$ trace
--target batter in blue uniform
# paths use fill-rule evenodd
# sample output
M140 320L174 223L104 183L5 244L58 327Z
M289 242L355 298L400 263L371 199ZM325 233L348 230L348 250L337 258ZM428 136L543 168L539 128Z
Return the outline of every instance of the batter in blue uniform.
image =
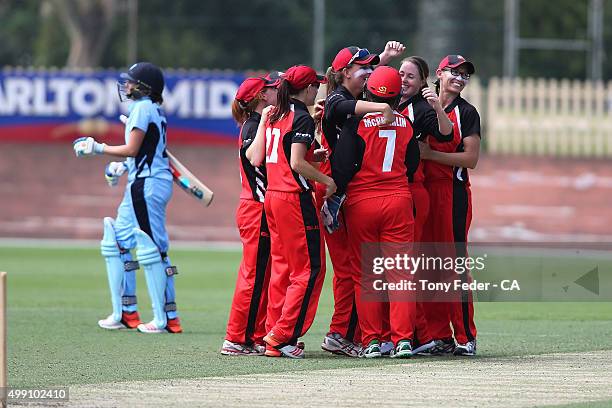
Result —
M101 244L101 251L106 263L113 313L98 322L100 327L111 330L133 328L144 333L178 333L183 332L176 311L174 280L177 269L171 264L167 254L169 246L167 232L165 226L167 205L172 195L172 176L166 151L166 120L161 109L164 80L162 71L151 63L141 62L131 66L127 73L122 73L118 86L120 100L130 100L129 115L125 123L125 145L112 146L96 142L91 136L74 140L73 147L77 157L105 154L125 158L123 162L111 162L106 166L105 176L110 186L116 186L122 174L127 173L128 181L122 202L119 206L116 219L104 218L104 234ZM137 308L135 271L141 267L144 272L153 309L153 321L141 324ZM130 250L136 248L138 262L132 260Z

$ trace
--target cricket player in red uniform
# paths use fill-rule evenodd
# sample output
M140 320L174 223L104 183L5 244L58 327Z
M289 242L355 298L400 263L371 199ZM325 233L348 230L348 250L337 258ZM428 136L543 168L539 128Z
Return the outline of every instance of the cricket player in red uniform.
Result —
M361 116L367 113L382 112L390 124L394 119L393 111L388 104L359 100L363 93L365 83L371 72L374 65L385 63L403 52L405 47L397 41L389 41L380 55L370 53L367 49L353 46L343 48L337 54L327 72L327 97L324 104L321 126L321 145L332 155L339 135L346 120L353 115ZM359 357L361 338L358 322L351 265L349 261L349 248L345 245L348 240L346 228L343 226L332 234L325 230L324 236L334 270L333 281L334 309L329 329L321 345L323 350L351 357ZM321 208L324 201L325 186L317 183L316 190L317 207ZM331 176L330 160L321 164L320 171ZM343 216L340 212L338 221L342 223Z
M414 136L418 141L433 137L440 143L452 141L453 136L453 124L449 119L439 101L438 95L428 86L429 66L423 58L416 56L404 58L400 67L399 72L402 79L402 95L398 109L403 114L409 118L413 124ZM423 229L430 211L430 205L429 194L424 186L425 176L423 170L423 162L421 162L409 184L414 205L415 225L414 229L416 246L415 253L422 253L416 248L422 241ZM416 330L413 348L413 354L429 354L434 347L435 343L429 332L424 309L427 305L419 300L417 303Z
M265 166L253 167L246 156L246 151L255 138L263 109L267 106L276 104L277 87L280 83L279 74L272 72L265 78L248 78L239 86L232 108L233 117L241 127L239 141L239 157L240 177L242 188L236 216L237 224L243 246L243 256L239 269L225 337L221 350L222 355L262 355L265 350L262 339L266 333L265 326L268 286L270 274L270 236L263 206L267 182Z
M413 335L415 302L405 298L401 299L391 291L378 294L382 297L376 301L364 301L362 294L373 290L362 282L362 244L367 243L375 246L376 256L393 256L388 252L390 243L402 244L408 252L413 241L414 218L411 211L405 211L413 206L406 176L412 174L418 165L419 155L417 142L412 136L412 126L407 118L395 111L395 119L390 125L384 125L384 119L381 113L367 114L361 119L357 117L348 119L337 142L335 154L332 159L332 173L338 184L338 192L324 203L323 211L326 227L337 228L337 215L343 200L346 226L348 230L350 254L359 320L363 342L368 345L362 352L362 356L368 358L381 357L381 341L384 335L383 321L386 310L383 299L388 295L391 338L396 348L391 352L392 357L406 358L412 355L411 340ZM387 66L380 66L373 71L366 85L367 99L371 101L384 102L395 108L400 100L401 79L397 70ZM389 269L384 277L390 282L399 282L397 273ZM410 278L408 274L400 278Z
M283 75L278 91L276 108L265 108L256 138L248 152L252 165L260 165L265 159L268 181L268 187L264 203L271 239L272 272L270 282L266 326L268 333L264 338L267 347L265 355L272 356L282 355L291 358L304 358L304 351L296 346L297 339L307 332L313 322L325 274L325 258L319 216L314 200L312 180L327 185L325 197L330 196L337 188L332 178L323 174L306 160L307 154L313 152L315 124L306 107L313 105L320 84L326 82L312 68L302 65L289 68Z
M431 207L436 209L435 214L430 214L424 228L423 242L442 242L453 243L454 256L463 257L467 256L467 239L472 216L470 183L467 168L474 169L478 161L480 145L480 116L475 108L459 95L464 88L475 70L473 64L460 55L447 55L440 63L436 72L439 79L437 83L440 102L445 109L446 114L453 123L453 141L440 143L434 138L429 138L428 143L420 143L421 156L424 161L425 185L430 196ZM429 302L426 308L428 327L432 336L437 340L437 351L459 355L472 356L476 354L476 328L474 323L472 295L471 291L460 291L461 299L451 302ZM469 273L455 274L451 272L452 276L441 276L442 279L461 279L467 282L472 280Z

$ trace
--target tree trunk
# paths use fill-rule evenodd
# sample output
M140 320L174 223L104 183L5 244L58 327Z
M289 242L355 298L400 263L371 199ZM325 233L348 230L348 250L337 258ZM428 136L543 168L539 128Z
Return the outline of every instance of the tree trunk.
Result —
M98 66L109 39L117 9L117 0L53 0L53 5L69 36L71 44L66 66L72 68L85 68Z
M469 5L467 0L420 0L418 10L418 32L416 44L416 53L426 59L430 67L432 79L436 79L434 73L440 60L447 55L452 54L460 54L464 53L464 37L462 28L465 23L466 11Z

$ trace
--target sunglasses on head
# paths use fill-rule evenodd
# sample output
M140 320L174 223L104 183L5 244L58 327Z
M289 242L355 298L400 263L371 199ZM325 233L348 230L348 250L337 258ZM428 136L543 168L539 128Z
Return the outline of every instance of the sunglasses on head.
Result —
M351 57L352 58L348 61L347 66L352 64L354 61L363 59L370 55L370 52L365 48L361 48Z
M469 80L471 75L467 73L463 73L458 70L459 69L451 68L446 68L442 70L444 71L448 71L453 76L459 78L459 77L465 80Z

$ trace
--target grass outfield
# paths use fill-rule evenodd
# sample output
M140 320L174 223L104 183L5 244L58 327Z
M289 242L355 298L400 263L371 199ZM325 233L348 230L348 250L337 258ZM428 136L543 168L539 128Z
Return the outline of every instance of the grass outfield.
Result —
M185 332L180 335L144 335L132 331L110 332L98 328L96 322L110 313L110 304L103 261L97 249L68 249L0 248L0 269L9 272L8 299L8 337L9 385L14 386L43 386L98 383L112 381L191 378L332 368L374 366L398 363L391 359L369 360L341 358L322 352L319 347L328 326L333 304L331 293L331 273L327 277L315 322L305 338L307 358L302 361L258 357L246 358L223 357L218 353L223 337L240 256L239 252L172 250L172 259L180 271L176 281L178 307ZM505 356L612 349L612 303L478 303L476 307L476 320L479 331L479 359ZM143 320L149 320L151 315L143 274L138 272L138 292ZM415 364L432 360L419 358L408 361Z

